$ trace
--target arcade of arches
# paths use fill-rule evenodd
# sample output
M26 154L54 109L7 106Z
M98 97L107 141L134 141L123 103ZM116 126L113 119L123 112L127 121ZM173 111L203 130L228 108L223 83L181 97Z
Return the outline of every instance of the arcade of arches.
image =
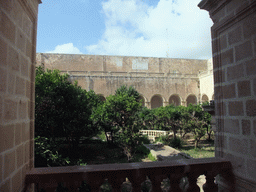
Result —
M140 93L140 100L144 106L151 108L155 108L172 104L176 106L181 105L186 106L191 103L195 105L212 99L208 99L213 97L214 92L213 87L213 81L212 60L206 60L175 59L165 58L157 58L121 56L83 55L54 54L46 53L38 53L36 58L37 66L41 66L50 69L57 69L64 73L69 73L71 82L76 81L82 88L88 90L94 90L96 94L100 95L102 101L106 100L107 96L114 94L116 89L123 85L132 86Z

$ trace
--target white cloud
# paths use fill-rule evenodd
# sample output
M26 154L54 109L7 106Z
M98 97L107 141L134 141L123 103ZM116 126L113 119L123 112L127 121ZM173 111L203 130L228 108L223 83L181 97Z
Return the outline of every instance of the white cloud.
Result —
M58 53L73 54L83 54L78 48L73 45L73 43L66 43L68 44L57 45L53 51L47 51L47 53Z
M168 57L173 58L207 59L211 57L211 45L210 28L212 24L207 12L201 10L196 6L201 0L190 0L186 1L178 0L159 0L159 1L156 7L148 6L144 1L138 0L110 0L102 2L103 11L105 18L105 23L106 29L101 39L94 45L90 45L85 47L89 54L123 55L132 56L166 57L168 52Z

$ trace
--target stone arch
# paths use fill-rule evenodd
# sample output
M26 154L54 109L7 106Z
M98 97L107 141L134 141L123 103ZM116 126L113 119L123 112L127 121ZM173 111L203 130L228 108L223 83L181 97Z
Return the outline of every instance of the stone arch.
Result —
M205 94L203 94L202 97L202 103L207 102L209 102L209 99L207 95Z
M138 99L139 101L140 102L141 102L143 107L145 107L145 103L147 102L144 96L142 95L140 95Z
M170 96L169 101L169 105L174 104L172 105L177 106L181 105L181 100L179 95L175 94L174 94Z
M106 101L106 98L103 96L105 95L99 94L98 95L101 101L104 101L102 102Z
M214 93L212 96L212 100L214 100Z
M162 96L160 95L154 95L151 99L151 109L156 108L163 106L164 100Z
M186 100L187 107L190 103L193 104L197 104L197 99L195 95L192 94L188 96Z

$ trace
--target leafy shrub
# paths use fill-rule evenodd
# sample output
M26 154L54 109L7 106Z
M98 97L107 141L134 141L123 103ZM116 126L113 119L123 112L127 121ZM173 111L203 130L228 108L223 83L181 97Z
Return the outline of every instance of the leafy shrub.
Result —
M150 141L146 135L144 135L140 137L140 142L143 144L150 144Z
M178 137L170 139L169 144L171 147L176 148L181 148L182 146L182 139Z
M150 159L152 161L157 161L157 159L151 154L153 153L149 153L148 155L148 159Z
M47 167L58 166L66 166L70 164L70 162L69 158L64 158L60 155L56 149L56 145L47 138L38 136L38 137L35 138L35 167L44 167L49 166Z
M160 142L164 144L164 145L168 145L174 148L181 148L183 144L183 140L182 139L178 137L174 138L169 138L169 136L167 135L165 136L161 136L156 138L155 142Z
M106 141L106 136L103 130L102 132L101 130L100 134L96 135L103 141Z
M157 137L155 139L155 142L160 142L164 144L165 145L169 145L169 136L167 135L163 136Z
M136 152L140 154L147 155L150 153L150 150L143 145L138 145L140 146L136 147Z

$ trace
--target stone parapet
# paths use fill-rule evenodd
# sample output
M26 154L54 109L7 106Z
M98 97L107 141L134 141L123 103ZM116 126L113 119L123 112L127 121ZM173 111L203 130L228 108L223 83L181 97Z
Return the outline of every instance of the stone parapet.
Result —
M141 185L146 179L147 176L152 184L151 192L157 192L162 191L161 187L161 183L165 178L169 178L170 182L171 191L182 191L180 187L180 181L183 177L187 177L189 182L184 189L188 192L199 192L200 190L197 184L197 178L202 174L206 175L206 182L203 187L205 192L210 192L217 191L218 187L214 182L214 176L219 175L226 178L228 182L225 183L228 185L227 192L233 192L234 190L233 180L230 162L219 158L209 158L205 159L183 159L170 161L152 162L133 163L115 164L90 165L84 166L51 167L43 168L35 168L26 174L26 187L33 183L37 185L39 189L43 189L47 191L53 191L57 188L58 183L62 183L71 191L78 191L78 189L84 180L90 185L91 191L96 192L100 191L100 187L107 178L114 191L121 192L122 183L128 178L132 185L133 191L140 192L141 190ZM229 177L225 176L229 173Z

